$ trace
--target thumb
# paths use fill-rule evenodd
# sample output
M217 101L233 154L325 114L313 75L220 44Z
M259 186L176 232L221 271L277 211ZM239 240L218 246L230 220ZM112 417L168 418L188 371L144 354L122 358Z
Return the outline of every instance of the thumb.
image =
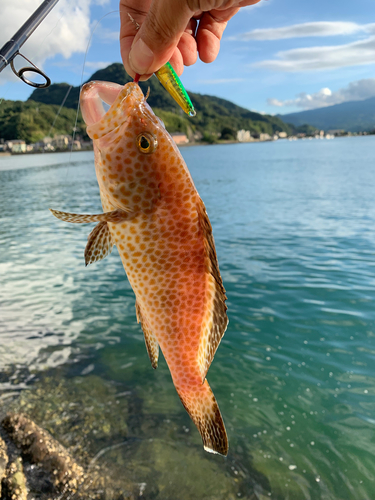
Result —
M170 59L193 13L189 8L186 1L182 0L154 0L152 3L144 21L135 38L129 54L129 64L135 73L142 75L154 73Z

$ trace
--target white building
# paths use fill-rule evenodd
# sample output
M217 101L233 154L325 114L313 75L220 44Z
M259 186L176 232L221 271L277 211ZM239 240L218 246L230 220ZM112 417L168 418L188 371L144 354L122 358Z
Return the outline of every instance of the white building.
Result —
M243 130L241 130L237 131L237 140L240 142L249 142L253 140L253 139L251 136L250 131L241 129Z
M70 138L70 136L66 135L59 135L55 136L52 142L53 146L57 149L67 149L69 144Z
M12 140L6 142L7 149L11 151L13 153L25 153L27 147L25 141L21 140Z
M261 133L259 137L260 141L266 141L271 139L270 135L267 133Z

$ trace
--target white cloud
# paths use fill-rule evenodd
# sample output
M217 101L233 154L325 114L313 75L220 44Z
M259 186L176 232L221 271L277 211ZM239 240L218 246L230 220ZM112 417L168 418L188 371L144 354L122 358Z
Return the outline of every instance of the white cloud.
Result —
M371 36L366 39L342 45L301 48L278 52L276 55L277 59L258 62L253 66L261 67L273 70L288 72L300 72L322 70L327 70L350 66L373 64L375 63L375 36Z
M120 32L118 31L114 31L110 29L102 27L103 26L98 26L95 31L95 36L99 38L103 41L106 42L110 42L117 41L119 40Z
M297 24L284 27L261 29L256 29L249 32L240 34L229 38L231 40L241 40L245 41L250 40L274 40L295 38L308 37L321 37L343 35L348 35L360 32L375 32L375 24L369 24L361 25L351 22L342 22L338 21L332 22L325 22L313 22Z
M37 65L42 65L45 60L59 54L68 59L73 53L86 51L91 31L90 18L90 8L93 3L100 4L106 3L108 0L73 0L60 0L20 50ZM40 0L13 0L5 3L1 7L0 26L1 40L4 44L21 26L40 4ZM4 73L4 78L8 72Z
M85 64L85 68L87 68L97 70L105 68L109 66L109 65L113 63L110 61L86 61Z
M261 0L261 1L255 4L247 6L241 8L241 11L250 11L256 8L268 6L269 4L273 3L272 0Z
M221 84L226 83L239 82L244 81L244 78L222 78L224 79L219 79L203 80L199 80L198 83L205 84Z
M267 99L268 105L279 107L298 107L306 110L309 109L314 109L342 103L342 102L362 100L375 96L375 78L365 79L351 82L348 86L333 92L328 88L324 88L314 94L302 93L298 94L295 99L281 101L274 98Z

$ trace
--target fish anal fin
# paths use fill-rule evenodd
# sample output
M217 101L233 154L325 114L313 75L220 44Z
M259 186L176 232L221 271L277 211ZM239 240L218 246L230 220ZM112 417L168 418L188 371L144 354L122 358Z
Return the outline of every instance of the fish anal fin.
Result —
M129 211L123 210L118 209L113 211L100 214L80 214L70 213L49 209L55 217L61 220L72 223L80 223L103 222L108 222L117 223L129 220L134 217L134 213Z
M140 305L136 301L136 308L137 322L140 323L144 334L147 351L153 368L156 369L158 365L159 350L159 346L156 338L153 333L145 316L142 312Z
M203 384L195 387L184 388L176 386L177 391L183 405L199 431L201 435L205 451L226 456L228 452L228 440L224 423L215 397L206 379Z
M107 255L111 253L113 247L113 243L111 235L108 227L108 223L103 221L98 224L91 232L88 237L88 242L86 246L84 255L85 257L85 264L86 266L93 263L105 258Z
M198 361L203 383L214 356L227 327L228 322L228 318L226 313L227 307L225 303L226 299L225 291L219 269L211 225L202 200L198 197L197 204L197 210L199 223L204 241L205 254L207 274L207 286L206 290L207 312L203 321L199 348L198 351Z

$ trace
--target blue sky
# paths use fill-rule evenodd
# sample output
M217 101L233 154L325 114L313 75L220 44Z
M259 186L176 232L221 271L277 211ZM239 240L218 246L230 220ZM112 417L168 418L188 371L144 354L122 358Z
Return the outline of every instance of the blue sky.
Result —
M375 95L375 0L316 0L312 2L292 0L262 0L258 5L245 8L230 21L223 37L220 53L216 61L208 65L199 62L193 66L185 69L182 80L187 89L196 92L220 96L247 108L266 113L287 113L320 107L350 100L362 99ZM61 0L24 46L25 55L42 66L53 82L66 82L76 85L81 83L84 58L90 36L92 40L87 54L83 80L87 79L97 69L121 60L118 41L119 13L105 14L118 10L118 0ZM0 45L4 44L41 2L41 0L3 0L0 22ZM30 94L30 88L12 76L8 67L0 75L0 96L4 98L26 100Z

